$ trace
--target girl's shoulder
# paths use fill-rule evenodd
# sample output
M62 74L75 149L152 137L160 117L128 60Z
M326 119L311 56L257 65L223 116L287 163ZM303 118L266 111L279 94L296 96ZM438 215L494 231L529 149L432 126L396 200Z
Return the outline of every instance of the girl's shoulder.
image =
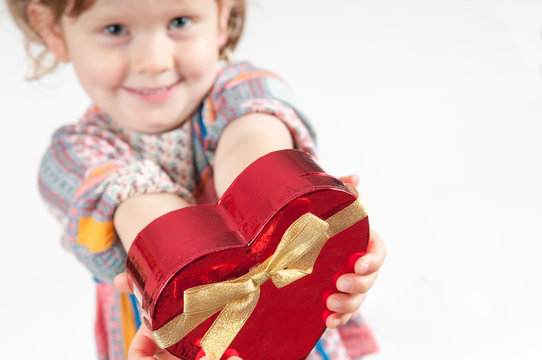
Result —
M273 97L281 98L284 100L291 100L292 96L292 92L290 86L283 78L273 71L263 68L255 66L248 61L226 64L219 71L215 83L211 91L211 98L217 98L234 89L238 96L241 92L244 97L251 95L259 97L264 93Z
M222 83L231 80L240 76L268 76L275 77L279 78L279 76L273 72L269 70L256 66L251 63L246 61L241 61L243 62L229 63L226 64L219 70L217 78L217 83Z
M53 139L60 136L89 134L87 135L96 135L97 132L110 131L113 129L112 119L101 109L97 106L93 104L87 107L83 114L77 121L63 125L54 132Z

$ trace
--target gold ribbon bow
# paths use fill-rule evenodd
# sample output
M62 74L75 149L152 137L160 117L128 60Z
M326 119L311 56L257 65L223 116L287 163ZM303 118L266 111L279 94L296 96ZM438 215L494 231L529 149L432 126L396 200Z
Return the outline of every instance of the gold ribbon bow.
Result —
M296 220L285 232L274 254L263 263L239 278L217 283L194 287L184 291L184 312L173 319L152 334L157 344L164 349L178 342L205 320L222 310L202 339L201 344L210 360L219 360L253 311L259 299L261 285L270 279L277 288L281 288L311 273L319 253L328 239L366 217L367 213L358 199L352 204L324 221L310 213L306 213Z

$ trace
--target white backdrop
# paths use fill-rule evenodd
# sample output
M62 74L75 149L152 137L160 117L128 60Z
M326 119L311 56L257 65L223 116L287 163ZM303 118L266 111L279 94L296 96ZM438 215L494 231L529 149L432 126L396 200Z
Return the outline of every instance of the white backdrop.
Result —
M364 314L379 340L381 351L369 359L542 359L542 267L541 263L542 145L542 83L541 0L345 0L325 1L303 0L250 0L248 28L237 56L280 73L294 87L300 107L311 117L319 133L322 166L333 175L356 173L362 177L359 189L369 211L372 225L384 239L390 252L379 279L364 304ZM94 360L93 327L94 300L93 283L86 271L59 245L59 227L43 206L37 192L36 177L39 161L54 128L77 119L88 103L69 67L35 84L22 81L28 66L20 37L2 7L0 14L0 79L0 122L0 233L3 237L1 254L0 338L4 358Z

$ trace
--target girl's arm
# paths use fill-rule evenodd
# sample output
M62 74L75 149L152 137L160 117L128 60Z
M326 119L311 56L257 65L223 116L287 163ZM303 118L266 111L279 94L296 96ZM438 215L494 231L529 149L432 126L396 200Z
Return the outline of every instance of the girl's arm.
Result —
M293 148L293 144L292 137L288 129L282 121L271 115L256 113L241 116L225 128L219 141L215 157L215 171L214 175L215 187L218 196L221 196L237 176L249 165L260 157L273 151Z
M278 119L271 115L252 113L238 118L226 127L219 141L215 157L214 179L217 195L221 196L241 171L261 156L276 150L292 148L293 144L288 128ZM128 250L136 235L146 226L155 219L168 212L185 207L189 205L186 201L174 194L163 193L161 194L141 195L127 199L118 206L114 216L114 222L117 233L125 249Z
M114 223L117 234L125 250L128 251L137 234L145 227L155 219L169 212L185 207L189 205L185 200L174 194L164 193L152 194L136 196L128 199L121 203L117 208L114 215Z
M146 194L175 194L174 197L183 198L190 203L192 196L189 191L173 181L158 164L146 159L138 157L124 140L106 127L107 119L98 109L91 109L78 124L65 126L56 131L41 163L39 175L39 186L40 192L47 205L63 224L62 240L64 245L89 269L97 280L105 282L112 282L115 275L123 271L126 255L123 244L117 240L114 227L114 213L116 208L128 199Z

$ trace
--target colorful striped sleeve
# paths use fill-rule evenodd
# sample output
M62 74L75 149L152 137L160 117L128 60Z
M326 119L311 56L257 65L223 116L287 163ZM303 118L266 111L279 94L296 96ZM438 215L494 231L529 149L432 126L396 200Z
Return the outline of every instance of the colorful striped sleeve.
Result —
M213 166L214 160L214 154L221 134L227 124L239 117L252 113L265 113L275 116L286 124L289 129L297 149L316 155L316 136L311 125L306 117L294 106L293 95L288 85L278 76L271 72L255 68L250 64L245 62L225 67L218 75L214 88L204 102L202 111L200 135L203 141L203 150L210 165Z
M104 122L104 113L90 111L83 120L75 125L62 127L53 136L52 142L42 161L39 174L39 186L43 199L55 215L60 219L64 226L62 241L93 274L99 280L112 283L113 277L124 270L126 254L114 231L113 220L114 211L121 202L135 195L166 192L185 195L186 190L173 182L158 165L151 161L137 156L127 144L114 133L99 125Z

